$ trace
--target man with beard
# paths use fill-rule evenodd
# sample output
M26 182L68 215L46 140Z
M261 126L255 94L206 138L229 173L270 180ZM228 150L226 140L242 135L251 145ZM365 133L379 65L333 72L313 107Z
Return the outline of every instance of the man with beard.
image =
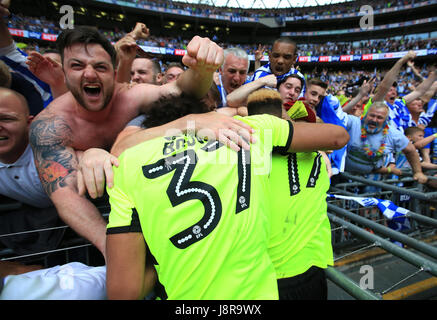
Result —
M419 157L413 144L400 131L389 126L388 116L389 112L388 106L382 102L376 102L371 105L366 114L362 119L352 115L346 115L346 128L350 136L350 140L347 146L347 150L345 170L349 172L361 174L368 174L373 172L382 173L390 173L389 169L384 167L384 158L394 153L401 152L405 155L413 171L413 178L420 183L427 183L427 177L423 174Z
M65 30L58 36L57 45L62 57L63 67L69 92L58 98L33 120L30 131L30 141L35 157L36 165L43 187L56 207L61 218L80 235L92 242L105 257L105 242L106 224L98 210L92 202L79 194L77 188L78 152L94 148L109 150L117 137L129 121L148 109L150 104L163 97L185 93L203 97L211 86L213 73L223 61L223 50L207 38L194 37L187 47L187 53L183 58L183 63L189 67L176 82L161 86L138 84L130 88L127 84L115 82L116 51L109 41L101 35L96 29L87 27L77 27L71 30ZM214 133L225 128L230 133L220 136L226 140L231 136L231 132L237 131L242 128L251 131L250 127L241 122L222 115L219 121L211 120L202 123L212 123L209 127ZM105 179L100 172L95 172L97 179ZM220 117L211 113L210 117Z

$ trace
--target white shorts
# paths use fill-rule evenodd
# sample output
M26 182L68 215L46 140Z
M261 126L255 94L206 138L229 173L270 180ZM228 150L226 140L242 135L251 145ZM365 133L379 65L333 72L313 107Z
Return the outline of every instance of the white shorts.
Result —
M0 300L103 300L107 299L106 290L106 266L96 267L90 267L78 262L73 262L64 265L30 272L18 275L11 275L4 278L4 285L3 289L0 293Z

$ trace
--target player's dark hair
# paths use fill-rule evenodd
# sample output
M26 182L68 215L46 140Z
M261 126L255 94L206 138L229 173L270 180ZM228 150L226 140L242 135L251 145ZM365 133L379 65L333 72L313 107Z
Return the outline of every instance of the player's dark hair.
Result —
M248 96L247 107L248 115L268 114L282 118L282 100L279 93L277 91L269 89L260 89L255 91Z
M180 95L182 96L177 96L163 97L154 103L152 105L147 113L147 116L142 125L147 128L159 126L180 118L189 114L194 114L205 113L210 111L209 107L205 103L199 99L185 94Z
M210 111L212 111L216 109L217 105L219 105L221 102L221 97L220 92L216 84L213 82L210 89L204 99L201 100L208 104L209 104Z
M58 37L56 41L56 46L61 56L62 63L64 59L64 49L69 48L75 44L85 44L85 48L89 44L97 44L101 45L104 50L108 53L111 58L112 65L116 70L116 66L117 56L116 51L111 42L102 35L99 32L96 28L87 26L78 26L73 29L66 29L61 32Z

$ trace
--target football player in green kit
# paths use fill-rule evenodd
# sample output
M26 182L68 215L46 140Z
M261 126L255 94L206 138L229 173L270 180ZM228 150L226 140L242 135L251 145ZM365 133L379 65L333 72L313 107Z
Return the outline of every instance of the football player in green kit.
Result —
M270 154L274 146L287 151L308 151L320 149L337 149L345 145L349 138L344 128L328 124L315 124L290 122L271 115L257 115L238 119L247 123L255 129L257 142L251 145L250 150L242 149L236 152L219 143L184 133L157 138L144 142L141 133L136 133L139 143L121 153L118 168L114 168L114 186L107 191L110 196L111 211L107 228L107 289L109 299L142 299L147 293L145 281L146 245L153 257L158 277L164 288L168 299L199 300L221 299L234 300L278 299L278 289L275 269L267 251L271 225L270 201L264 201L269 189ZM147 119L146 127L162 124L190 113L201 113L209 110L200 101L187 98L168 99L155 106ZM276 112L282 113L282 104Z
M324 270L329 265L333 265L333 256L331 242L331 231L330 224L327 214L327 205L326 198L330 183L324 159L319 152L279 153L274 151L272 159L272 169L270 174L268 189L271 196L271 232L268 252L276 270L280 300L327 300L327 285ZM264 113L272 114L282 102L280 96L275 100L268 99L270 93L264 89L256 92L249 96L247 107L249 116ZM262 110L258 109L260 105L264 106ZM297 111L289 114L299 114Z

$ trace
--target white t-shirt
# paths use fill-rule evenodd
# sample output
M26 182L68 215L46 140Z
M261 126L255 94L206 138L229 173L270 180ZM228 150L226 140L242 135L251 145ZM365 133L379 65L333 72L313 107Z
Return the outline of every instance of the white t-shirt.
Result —
M77 262L73 262L64 265L60 265L50 268L30 272L18 275L10 275L0 280L3 284L3 288L0 292L0 300L103 300L107 299L106 288L106 266L92 267Z

